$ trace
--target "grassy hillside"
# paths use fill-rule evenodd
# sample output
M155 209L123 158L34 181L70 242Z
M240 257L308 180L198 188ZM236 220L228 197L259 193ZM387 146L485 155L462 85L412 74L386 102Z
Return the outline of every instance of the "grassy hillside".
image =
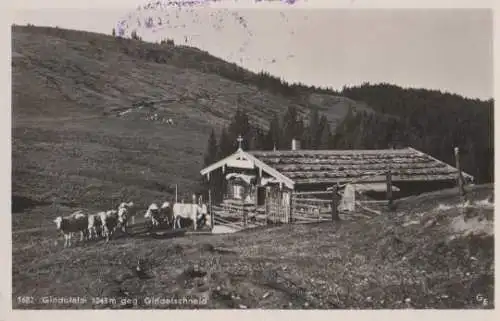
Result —
M92 308L92 302L81 305L22 305L15 300L18 295L40 297L49 295L60 296L100 296L137 299L136 304L128 307L152 308L143 301L145 295L168 298L189 296L207 298L207 308L327 308L331 309L366 308L401 309L405 308L470 309L494 309L494 268L493 205L485 200L491 195L493 186L475 186L468 194L475 203L469 210L465 220L461 213L456 189L404 199L396 203L397 211L361 221L344 221L338 224L328 223L271 227L230 235L195 235L165 239L134 236L116 239L107 245L92 242L62 250L62 237L57 238L51 222L53 206L39 205L20 214L13 214L13 308ZM139 278L133 273L138 257L143 259L147 278ZM93 305L94 308L121 307L117 304ZM156 308L177 308L163 305Z
M180 193L187 196L197 188L207 138L212 128L220 129L231 118L238 107L247 111L253 124L265 128L274 113L282 113L290 106L296 106L305 117L312 105L327 111L332 122L345 116L349 107L356 103L328 102L308 104L273 90L265 90L254 85L260 76L223 61L197 49L167 44L152 44L129 39L121 39L99 34L55 28L14 26L12 36L12 80L13 194L40 201L63 202L96 207L110 206L122 199L133 199L144 205L156 199L170 197L173 184L179 184ZM172 126L161 121L170 118L174 121ZM155 114L159 115L157 121L147 120Z

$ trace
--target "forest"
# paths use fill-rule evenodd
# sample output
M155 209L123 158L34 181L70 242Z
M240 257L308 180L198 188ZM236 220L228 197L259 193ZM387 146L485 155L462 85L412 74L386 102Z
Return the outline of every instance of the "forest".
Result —
M238 148L236 138L241 134L243 138L242 147L246 150L282 150L291 148L291 140L295 138L301 140L301 149L376 149L413 147L449 164L454 164L453 148L459 146L463 170L476 177L476 183L492 182L494 178L494 158L493 99L486 101L465 98L458 95L423 89L405 89L394 85L382 84L373 85L366 83L362 85L343 88L341 95L357 101L366 102L376 113L350 111L342 123L333 132L326 117L315 109L311 110L308 119L302 119L295 108L291 107L282 115L275 114L267 131L252 126L246 113L238 108L229 125L217 134L214 129L209 138L203 165L208 165L233 153ZM220 178L215 180L214 184L220 184Z

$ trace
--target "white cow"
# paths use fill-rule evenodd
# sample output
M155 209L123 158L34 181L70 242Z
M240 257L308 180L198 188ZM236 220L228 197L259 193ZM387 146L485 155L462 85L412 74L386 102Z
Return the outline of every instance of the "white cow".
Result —
M71 246L72 233L80 232L81 238L80 236L80 241L83 241L85 232L87 230L88 222L88 216L84 213L80 211L77 211L66 217L58 216L54 221L56 224L58 230L62 231L65 240L64 247Z
M188 204L176 203L173 207L174 224L173 228L180 227L180 218L189 219L193 222L193 226L194 230L197 230L198 221L204 217L207 213L207 208L205 204L200 205L198 204ZM205 216L205 221L206 219L207 217Z
M148 208L144 216L147 220L151 220L151 222L154 228L160 224L159 220L160 214L160 209L156 203L152 203Z
M103 233L103 236L106 237L106 242L109 242L110 237L115 231L118 224L118 211L116 210L109 210L105 212L100 212L99 215L101 220Z
M124 233L126 233L126 230L128 226L128 217L131 215L130 211L134 204L135 203L131 202L127 203L123 202L119 205L118 210L118 223Z

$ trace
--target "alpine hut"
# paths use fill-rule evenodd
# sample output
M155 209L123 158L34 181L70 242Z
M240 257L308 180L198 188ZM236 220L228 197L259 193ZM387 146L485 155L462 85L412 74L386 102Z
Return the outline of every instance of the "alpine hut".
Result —
M454 167L413 148L366 150L301 150L299 141L293 141L290 150L256 151L245 151L240 147L231 155L201 170L201 174L209 180L215 170L224 177L224 203L236 202L259 208L265 205L267 212L270 208L280 212L280 221L286 222L290 220L291 198L295 193L323 191L334 185L341 186L354 185L357 190L374 199L385 198L388 189L387 180L390 172L392 198L397 198L456 186L458 170ZM471 183L474 179L471 175L462 172L465 183Z

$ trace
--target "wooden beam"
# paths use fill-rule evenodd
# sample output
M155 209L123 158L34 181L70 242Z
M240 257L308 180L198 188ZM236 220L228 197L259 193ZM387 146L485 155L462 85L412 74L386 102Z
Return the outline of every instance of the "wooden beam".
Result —
M338 211L338 185L334 185L332 189L331 190L331 211L332 221L340 221L340 217Z
M244 198L242 198L241 201L241 211L242 215L243 227L246 228L247 224L247 211L245 209L244 202Z
M211 228L213 231L214 227L214 223L215 223L213 210L212 205L211 189L209 189L208 192L208 203L209 201L208 209L210 217L211 223Z
M331 200L322 199L312 198L302 198L294 197L292 198L298 202L303 202L320 203L331 203ZM331 194L331 192L328 193Z
M265 191L265 205L264 203L265 209L266 221L266 225L268 225L269 217L269 189L266 188Z
M329 191L309 191L305 192L293 192L294 197L295 196L304 195L312 195L327 194L331 194L331 192Z
M459 189L459 193L461 197L465 197L464 179L463 178L460 161L459 148L455 146L454 151L455 158L457 173L457 185Z
M388 170L386 176L387 189L386 194L386 198L388 202L388 205L389 209L392 209L393 202L392 187L392 174L391 170Z

